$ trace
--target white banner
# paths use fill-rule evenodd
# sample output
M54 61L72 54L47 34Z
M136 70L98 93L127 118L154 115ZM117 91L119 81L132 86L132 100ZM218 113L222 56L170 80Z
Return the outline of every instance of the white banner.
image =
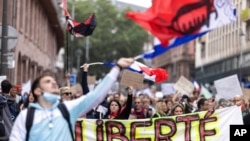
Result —
M220 109L213 112L206 112L194 113L185 115L159 118L134 120L92 120L88 119L82 120L77 121L76 126L76 141L137 141L141 140L148 141L163 141L161 140L181 141L229 141L230 135L230 125L243 125L242 115L240 107L233 106L228 108Z

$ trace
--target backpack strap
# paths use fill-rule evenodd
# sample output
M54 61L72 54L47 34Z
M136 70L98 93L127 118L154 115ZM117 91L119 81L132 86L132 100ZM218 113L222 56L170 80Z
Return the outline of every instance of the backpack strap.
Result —
M64 103L60 103L58 106L58 107L62 114L65 120L67 121L71 135L73 141L74 141L74 137L72 127L70 120L70 115Z
M26 133L27 131L26 136L26 141L30 140L29 139L30 130L33 124L34 115L35 111L35 108L34 107L30 107L27 109L26 124Z

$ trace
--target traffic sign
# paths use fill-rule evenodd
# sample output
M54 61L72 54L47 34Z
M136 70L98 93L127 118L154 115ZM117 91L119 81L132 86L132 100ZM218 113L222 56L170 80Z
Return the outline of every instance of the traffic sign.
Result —
M74 74L70 74L70 79L69 77L70 81L71 86L72 85L76 84L76 75Z
M7 46L8 50L9 50L13 49L16 45L18 40L18 34L17 30L13 27L9 25L8 26L8 33L7 37L3 37L8 39ZM2 27L0 24L0 33L2 33ZM0 36L0 46L1 44L2 36L1 38ZM0 48L1 50L1 45Z

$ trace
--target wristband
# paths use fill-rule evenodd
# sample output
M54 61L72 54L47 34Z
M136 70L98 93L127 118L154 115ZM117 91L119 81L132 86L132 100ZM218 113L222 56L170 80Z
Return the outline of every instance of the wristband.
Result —
M115 65L120 69L121 72L123 69L123 67L118 64Z

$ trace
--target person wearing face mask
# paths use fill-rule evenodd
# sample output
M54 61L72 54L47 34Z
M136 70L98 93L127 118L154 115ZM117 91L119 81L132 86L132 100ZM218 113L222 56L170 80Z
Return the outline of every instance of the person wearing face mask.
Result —
M35 79L32 85L31 90L34 95L35 102L29 104L29 107L33 107L35 109L32 127L30 129L28 138L26 135L27 131L26 129L27 109L22 110L16 119L10 137L10 141L23 141L27 140L27 138L31 141L70 141L74 140L71 135L71 133L67 122L64 118L58 107L60 102L59 89L57 83L54 78L48 74L45 74ZM71 126L74 127L78 117L88 112L92 108L104 100L110 89L116 81L120 71L124 68L129 67L135 60L131 58L120 58L117 63L105 77L99 85L93 91L89 92L86 96L82 96L77 99L63 102L67 109L69 113ZM73 127L73 134L75 129Z

